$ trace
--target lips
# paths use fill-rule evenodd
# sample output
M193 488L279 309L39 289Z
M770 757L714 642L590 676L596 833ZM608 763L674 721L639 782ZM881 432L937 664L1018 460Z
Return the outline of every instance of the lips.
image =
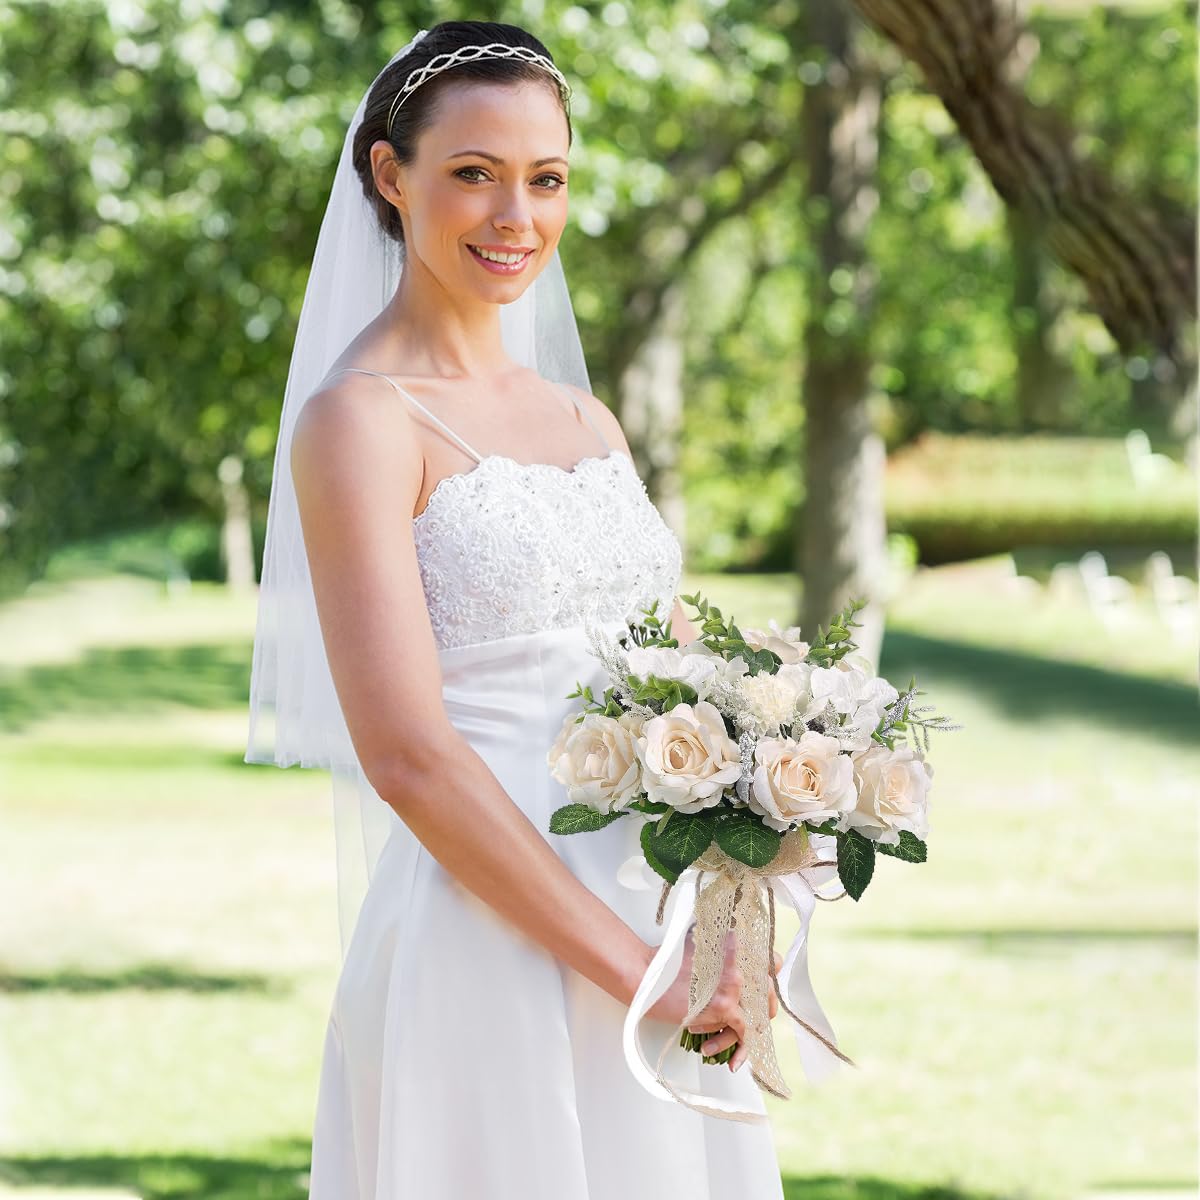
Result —
M468 249L472 256L479 264L493 273L504 274L515 274L523 270L532 256L533 250L523 252L523 257L513 263L504 263L486 258L477 252L473 245L468 244ZM508 253L515 253L518 251L514 250Z

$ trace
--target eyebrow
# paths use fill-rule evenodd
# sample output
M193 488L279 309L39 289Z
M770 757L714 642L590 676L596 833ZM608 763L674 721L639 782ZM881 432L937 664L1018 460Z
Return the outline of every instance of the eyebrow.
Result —
M460 157L469 156L480 156L500 166L505 165L505 160L488 152L481 150L464 150L448 156L447 161ZM554 162L558 162L568 166L567 160L559 156L552 156L534 161L530 165L534 167L539 167Z

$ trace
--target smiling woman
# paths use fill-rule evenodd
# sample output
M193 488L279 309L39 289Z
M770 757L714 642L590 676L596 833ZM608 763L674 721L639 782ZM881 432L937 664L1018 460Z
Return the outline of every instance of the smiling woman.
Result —
M277 716L272 751L253 744L247 759L334 769L338 815L360 813L362 827L339 839L339 890L366 853L366 892L344 925L344 958L328 1023L313 1132L310 1200L655 1200L679 1194L717 1200L783 1200L765 1104L741 1057L711 1066L675 1043L665 1068L674 1080L756 1116L748 1123L712 1120L645 1090L621 1055L624 1019L663 935L651 896L623 885L621 868L639 849L623 823L578 840L551 835L549 816L567 800L546 759L579 684L602 687L589 632L617 633L649 610L678 617L682 549L643 487L618 420L591 392L557 248L566 222L570 128L566 82L540 41L513 25L447 21L398 52L367 92L346 138L297 330L273 481L251 689L252 715L265 695ZM733 940L716 993L691 1024L723 1047L746 1041ZM689 1012L690 943L640 1026L668 1041Z
M479 167L454 169L451 174L466 186L495 186L512 173L521 181L562 202L564 223L567 157L573 138L569 106L570 88L541 42L517 26L504 26L503 40L483 44L505 53L494 58L460 46L429 56L426 66L412 71L399 64L380 76L354 141L354 165L388 235L406 243L412 228L405 225L406 207L402 200L403 184L420 191L424 172L439 164L473 158L487 161L495 172ZM479 140L462 136L454 146L456 131L445 120L453 115L442 101L464 97L473 82L523 93L498 98L499 111L488 128L468 129L467 133L490 133L507 128L514 108L519 106L529 117L543 116L549 142L541 155L525 161L520 155L507 157L479 146ZM415 168L420 157L421 172L399 170L399 179L379 167L393 160L399 168ZM556 163L562 172L545 177L530 174ZM458 22L441 25L435 35L451 24L465 28L474 23ZM427 138L421 136L436 126L441 137Z

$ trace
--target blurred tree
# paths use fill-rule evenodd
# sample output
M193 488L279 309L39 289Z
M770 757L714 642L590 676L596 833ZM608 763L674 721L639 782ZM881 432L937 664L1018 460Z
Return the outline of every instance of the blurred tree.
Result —
M1196 315L1195 218L1159 194L1140 198L1124 193L1104 166L1079 155L1076 132L1055 110L1035 106L1020 86L1022 67L1012 70L1013 53L1026 58L1034 53L1035 38L992 0L976 0L969 12L956 0L853 0L857 9L920 66L932 90L941 98L1004 201L1040 221L1048 247L1085 283L1091 302L1124 352L1131 354L1152 345L1185 369L1196 360L1190 319Z
M913 66L876 36L879 140L874 180L857 191L831 173L834 195L850 196L849 224L810 208L804 111L825 59L805 53L800 0L581 5L564 0L522 0L477 14L520 22L539 33L577 82L571 211L563 252L597 392L620 410L652 492L672 514L687 495L689 555L697 565L793 569L798 551L795 512L835 512L800 467L820 439L805 448L808 356L839 351L840 328L857 302L870 314L870 346L852 320L846 329L872 428L893 448L927 429L1017 431L1031 418L1094 435L1120 433L1174 388L1164 354L1121 355L1074 276L1007 225L993 185ZM286 365L332 166L354 103L383 60L416 29L459 14L446 2L281 4L236 0L181 6L162 0L0 4L0 586L36 576L56 547L74 538L187 517L216 533L227 511L219 464L240 458L257 530L265 513ZM1102 138L1123 193L1168 195L1175 209L1195 207L1194 2L1134 14L1030 16L1040 51L1027 62L1030 98L1068 108L1081 153ZM1014 296L1038 298L1045 371L1066 364L1073 381L1027 406L1013 383L1025 367ZM825 220L847 241L845 271L830 248Z
M811 637L853 598L865 601L854 636L863 656L876 663L883 634L886 539L883 500L884 446L872 423L869 401L874 292L877 273L867 254L867 233L879 200L876 181L882 83L880 60L874 56L851 9L819 0L808 4L796 29L795 59L807 85L801 114L808 182L801 215L814 249L807 278L808 314L804 329L805 372L802 387L805 421L803 465L807 497L798 531L797 566L805 582L799 624Z

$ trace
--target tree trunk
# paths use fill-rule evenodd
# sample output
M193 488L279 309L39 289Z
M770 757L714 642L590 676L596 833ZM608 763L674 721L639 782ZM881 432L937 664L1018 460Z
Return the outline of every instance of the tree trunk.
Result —
M1079 154L1077 133L1055 111L1033 105L1021 86L1028 62L1037 52L1031 34L1021 28L1012 6L979 0L967 9L957 0L851 0L857 10L919 66L931 91L938 95L1007 206L1027 211L1042 227L1044 244L1086 287L1092 305L1125 355L1141 353L1147 346L1159 348L1184 375L1195 370L1196 261L1195 216L1164 196L1125 194L1109 167Z
M1063 429L1069 424L1071 407L1069 400L1077 384L1072 369L1054 354L1049 341L1049 331L1055 317L1043 288L1043 264L1038 225L1022 210L1005 208L1006 222L1014 265L1012 325L1016 363L1016 404L1022 432Z
M799 624L810 641L850 599L868 602L856 617L862 628L850 631L862 654L877 668L883 630L887 559L883 498L884 446L872 427L869 403L870 323L875 277L866 255L865 236L877 202L876 181L881 84L865 60L856 30L841 5L819 2L809 6L799 60L820 56L824 63L822 78L806 89L803 113L808 171L804 221L813 234L813 267L809 277L803 391L806 420L804 450L805 504L797 530L797 560L804 584Z
M680 442L683 420L684 347L682 337L685 292L681 283L674 283L664 292L658 317L621 377L621 421L648 493L679 540L685 545L686 519L680 464Z
M227 586L235 591L248 591L255 587L255 565L251 530L249 497L243 482L243 464L241 459L233 455L229 455L221 460L218 470L224 505L224 518L222 528L221 547Z

